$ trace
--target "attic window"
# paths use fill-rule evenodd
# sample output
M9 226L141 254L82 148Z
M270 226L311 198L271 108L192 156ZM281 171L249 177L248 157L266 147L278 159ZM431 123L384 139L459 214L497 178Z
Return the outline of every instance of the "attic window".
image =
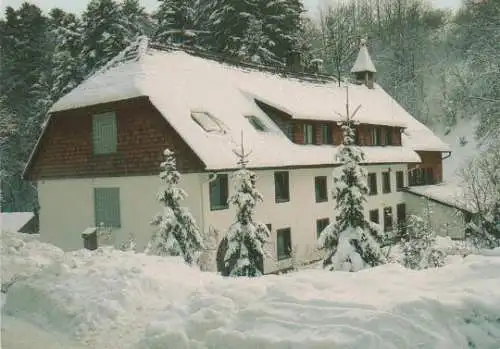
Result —
M209 133L213 133L224 134L225 130L222 124L222 122L209 113L201 111L192 111L191 114L192 119L204 130Z
M246 116L246 117L255 129L259 131L266 131L267 129L266 125L257 117L253 115L248 115L250 116Z

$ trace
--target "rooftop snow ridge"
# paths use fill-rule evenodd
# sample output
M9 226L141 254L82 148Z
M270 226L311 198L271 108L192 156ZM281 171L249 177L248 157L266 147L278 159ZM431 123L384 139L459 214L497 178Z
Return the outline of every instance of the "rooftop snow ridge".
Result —
M176 51L182 51L191 55L210 60L235 66L239 68L246 68L263 72L269 72L287 78L293 78L309 82L322 83L336 82L338 80L330 75L317 73L295 72L290 71L285 65L264 65L243 61L235 57L218 54L209 51L201 47L193 46L188 46L180 44L163 44L152 42L147 36L140 36L126 48L104 66L95 72L92 72L89 76L103 73L123 63L140 60L142 56L152 49L169 52Z
M90 73L87 78L93 75L101 74L123 63L134 61L139 61L144 54L146 54L147 50L149 46L149 38L145 36L140 36L133 42L107 63L99 69Z

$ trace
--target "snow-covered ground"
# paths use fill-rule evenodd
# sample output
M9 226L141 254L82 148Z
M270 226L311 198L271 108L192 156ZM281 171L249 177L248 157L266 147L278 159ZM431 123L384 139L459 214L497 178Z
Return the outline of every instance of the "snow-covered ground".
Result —
M28 266L30 276L15 282L8 290L2 316L2 348L132 348L136 349L169 348L177 349L226 348L374 348L458 348L498 349L500 340L500 257L472 255L456 259L444 268L421 271L406 270L396 263L356 273L332 272L311 269L279 276L275 275L254 279L231 279L189 268L177 259L156 257L104 248L96 251L79 251L62 255L55 253L48 256L46 245L31 241L13 250L4 246L19 240L15 234L2 234L2 262L6 262L18 273L24 274L23 267ZM30 260L54 261L46 266L40 265L35 274L33 267L21 261L19 255L29 255Z

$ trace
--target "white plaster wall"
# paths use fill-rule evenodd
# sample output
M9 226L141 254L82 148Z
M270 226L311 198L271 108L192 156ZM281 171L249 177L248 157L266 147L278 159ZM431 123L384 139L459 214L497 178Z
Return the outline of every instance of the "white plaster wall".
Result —
M83 179L46 180L38 182L38 191L40 206L40 231L42 240L55 244L66 250L72 250L82 248L83 244L81 233L88 227L94 226L94 201L93 194L94 188L103 187L118 187L120 191L120 204L121 228L113 230L113 240L117 245L129 237L130 232L134 234L139 249L143 249L149 240L153 231L150 221L156 213L160 212L161 207L155 199L161 183L158 176L135 176L133 177L119 177ZM180 186L191 194L184 202L189 208L197 221L201 220L201 203L199 196L201 188L198 174L188 174L183 176Z
M276 229L291 228L292 247L296 248L297 259L301 261L308 261L320 259L322 255L317 249L316 220L329 217L331 223L335 215L335 202L332 198L331 191L333 187L332 167L321 168L297 169L289 170L290 196L290 201L285 203L275 203L274 192L274 170L260 170L256 171L258 178L257 187L264 197L264 201L256 209L256 219L265 224L272 224L272 234L268 248L274 258L266 258L265 271L269 272L291 266L291 260L276 261ZM391 206L393 209L394 221L396 216L396 204L403 202L403 192L396 192L396 184L395 171L403 170L406 177L407 165L376 165L368 166L368 172L377 172L378 190L378 195L368 197L365 207L365 213L368 218L368 210L377 208L382 222L383 216L383 207ZM209 187L207 182L203 187L204 195L207 199L205 221L220 232L219 241L223 236L225 231L234 222L235 216L234 208L216 211L211 211L208 203ZM315 189L314 180L315 176L327 176L329 198L328 202L315 203ZM382 194L382 177L381 173L391 168L391 193ZM229 195L235 192L230 179ZM204 174L205 180L209 179L208 174Z
M444 236L448 236L454 239L463 239L465 236L466 223L462 214L459 210L433 201L428 200L420 196L411 193L405 192L404 196L406 201L408 214L412 214L422 217L427 217L428 209L430 209L430 219L433 230L439 235Z
M45 241L53 243L66 250L83 248L81 234L88 226L94 226L94 208L93 189L97 187L119 187L120 191L121 228L113 232L114 242L118 244L128 237L131 232L135 235L139 251L149 242L153 229L150 224L151 218L161 209L155 198L161 182L157 176L136 176L134 177L122 177L83 179L49 180L39 182L40 218L41 237ZM276 261L276 229L291 227L292 248L296 248L296 258L301 261L309 261L321 258L321 253L317 251L316 220L326 218L334 219L335 202L330 194L333 187L332 167L289 170L290 192L290 201L285 203L275 203L274 192L274 170L256 170L258 178L257 187L264 197L264 202L257 206L256 219L265 224L272 224L272 236L267 247L272 257L266 259L265 268L266 272L291 266L291 260ZM229 226L235 221L235 208L217 211L210 211L209 198L209 173L183 175L180 185L189 195L184 204L189 207L203 232L207 233L211 226L219 231L218 242L222 239ZM403 192L396 192L395 172L404 169L406 181L406 165L370 165L368 171L377 173L378 195L367 197L365 212L367 217L369 210L377 208L383 223L383 207L392 206L395 220L397 204L403 202ZM328 176L328 202L315 203L315 176ZM391 167L391 194L382 194L382 173ZM235 192L231 178L229 184L229 195ZM217 268L213 262L212 270Z

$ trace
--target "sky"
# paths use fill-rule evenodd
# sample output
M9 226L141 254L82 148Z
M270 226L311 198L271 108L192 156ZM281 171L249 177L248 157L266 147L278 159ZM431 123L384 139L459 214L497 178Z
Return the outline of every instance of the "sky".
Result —
M53 7L58 7L68 12L79 13L83 11L89 1L87 0L31 0L27 2L35 4L46 12ZM428 0L437 7L448 8L458 8L462 0ZM0 7L1 15L3 18L4 11L7 6L18 8L21 4L27 0L0 0ZM315 13L319 5L329 1L336 1L334 0L303 0L305 6L308 11L312 13ZM141 0L142 5L148 10L155 9L158 3L158 0Z

